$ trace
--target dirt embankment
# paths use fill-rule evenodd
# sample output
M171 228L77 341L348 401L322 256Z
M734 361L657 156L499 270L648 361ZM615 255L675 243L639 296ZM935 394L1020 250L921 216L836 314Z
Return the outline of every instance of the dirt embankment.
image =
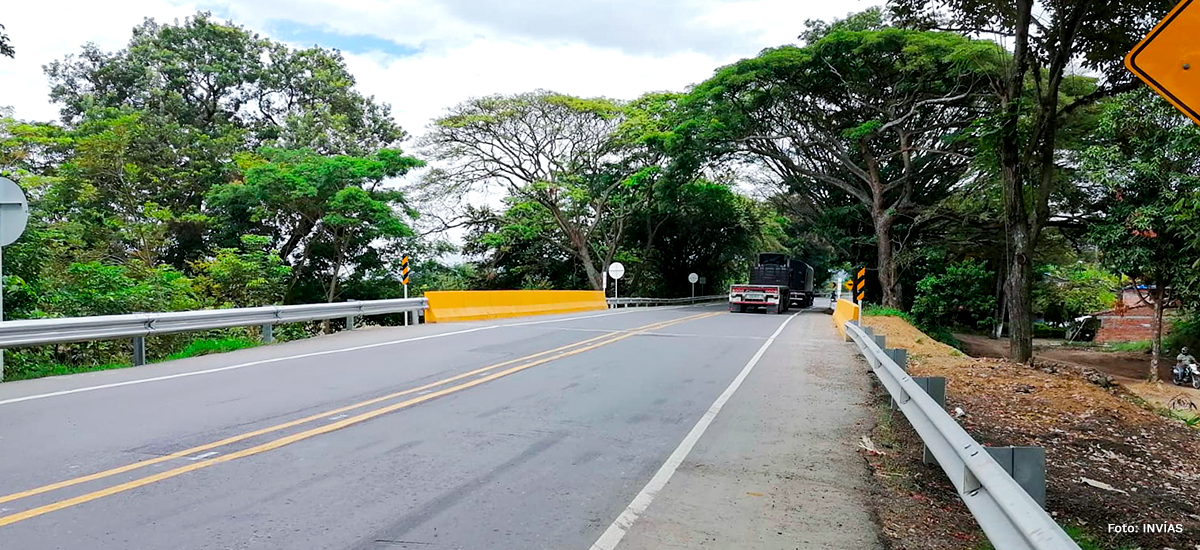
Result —
M1190 417L1200 413L1195 407L1200 407L1200 391L1189 386L1178 386L1171 383L1173 358L1163 358L1159 366L1159 383L1146 382L1151 363L1150 354L1140 352L1115 352L1083 348L1066 347L1048 342L1035 342L1035 361L1043 365L1053 364L1082 369L1091 368L1113 377L1123 386L1138 396L1160 407L1175 409L1181 416ZM963 350L972 357L1005 358L1008 352L1008 339L991 339L983 336L956 334L956 338L963 344Z
M867 317L864 323L887 337L889 346L909 348L910 370L914 375L947 377L947 409L963 408L967 415L959 420L978 441L989 446L1020 445L1045 446L1047 453L1047 509L1062 525L1081 528L1096 538L1105 548L1126 545L1148 549L1195 548L1200 541L1200 431L1147 410L1129 391L1103 377L1090 377L1108 388L1086 380L1081 367L1052 361L1037 369L993 358L973 358L934 340L895 317ZM868 455L884 485L911 502L929 501L931 505L889 512L885 502L881 517L895 548L974 548L978 531L963 523L965 508L937 470L921 464L910 448L882 449L886 455ZM1182 532L1111 534L1108 525L1183 524ZM959 534L960 545L929 546L920 541L921 527ZM913 446L907 422L897 413L891 431L900 435L876 434L903 447ZM1102 488L1083 482L1084 478L1110 487ZM929 512L922 517L910 517L922 510Z

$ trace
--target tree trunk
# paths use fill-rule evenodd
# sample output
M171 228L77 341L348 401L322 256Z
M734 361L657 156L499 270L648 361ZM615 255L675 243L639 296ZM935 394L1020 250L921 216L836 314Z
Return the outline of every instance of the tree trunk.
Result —
M882 290L881 301L884 307L896 309L903 309L903 298L900 283L898 279L891 235L893 222L889 216L877 216L875 223L877 242L878 279Z
M578 246L577 251L580 260L584 265L588 280L593 290L604 290L603 286L605 274L596 268L592 260L591 255L586 243L582 243L582 246Z
M995 318L992 339L1000 339L1003 335L1003 331L1007 315L1007 294L1006 289L1007 275L1004 271L1000 271L997 275L996 280L997 284L996 295L996 316ZM1003 264L1000 269L1003 269Z
M1019 363L1028 363L1033 357L1032 341L1033 333L1031 286L1032 279L1031 250L1032 246L1024 227L1010 229L1013 247L1013 256L1008 275L1007 292L1008 315L1010 326L1010 359Z
M1153 323L1154 334L1152 344L1152 356L1148 381L1152 383L1159 381L1158 375L1162 345L1162 324L1164 309L1163 303L1164 299L1164 291L1160 284L1156 284L1154 292L1154 325Z
M1004 214L1011 255L1006 287L1010 333L1010 359L1021 364L1032 360L1032 309L1031 286L1032 275L1031 256L1034 239L1026 203L1026 189L1021 156L1020 102L1025 93L1025 79L1029 69L1029 27L1031 23L1033 0L1016 0L1015 5L1015 35L1013 41L1013 59L1003 99L1004 119L1001 127L999 153Z

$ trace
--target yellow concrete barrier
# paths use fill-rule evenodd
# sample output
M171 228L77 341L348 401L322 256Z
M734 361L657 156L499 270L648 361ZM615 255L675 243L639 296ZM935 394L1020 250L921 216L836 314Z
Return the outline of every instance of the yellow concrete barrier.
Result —
M426 323L462 321L575 312L608 309L603 292L599 291L527 290L500 290L496 291L434 291L425 293L428 303L426 314Z
M844 325L848 320L859 320L860 316L859 312L860 306L848 300L843 299L839 299L834 310L833 319L839 332L843 337L845 336Z

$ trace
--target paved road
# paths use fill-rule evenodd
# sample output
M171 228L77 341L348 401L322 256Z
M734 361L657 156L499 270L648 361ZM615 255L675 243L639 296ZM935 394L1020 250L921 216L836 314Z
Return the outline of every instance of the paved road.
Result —
M0 385L0 549L338 549L439 548L583 549L629 532L625 547L641 546L666 519L685 531L704 514L676 514L680 506L748 509L719 495L671 496L698 482L694 459L718 452L768 464L775 471L793 470L814 483L746 491L775 498L791 492L792 511L771 524L790 531L756 547L811 548L871 548L874 532L862 500L862 469L851 444L866 414L858 403L863 391L848 349L833 338L828 316L812 311L795 315L731 314L710 306L626 310L515 320L367 330L145 367ZM802 448L830 454L830 460L788 463ZM681 476L660 488L665 463L677 458ZM664 503L641 511L636 504L662 489ZM836 498L799 508L805 491ZM646 516L646 522L611 527L617 516ZM726 474L719 483L738 483Z

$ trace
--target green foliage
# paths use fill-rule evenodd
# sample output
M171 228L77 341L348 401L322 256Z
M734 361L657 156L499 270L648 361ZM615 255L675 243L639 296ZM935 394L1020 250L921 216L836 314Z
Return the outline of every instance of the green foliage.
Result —
M89 372L126 368L132 365L126 363L116 362L100 364L73 365L33 363L26 364L20 363L14 364L4 364L4 381L16 381Z
M913 318L906 312L898 309L872 304L867 304L862 311L863 316L882 316L897 317L903 319L911 324L916 324Z
M261 341L235 337L233 338L199 339L191 341L180 351L167 356L163 360L170 360L201 356L260 346Z
M972 146L980 137L975 121L991 109L983 90L1001 69L1007 54L994 43L974 40L952 33L926 32L886 27L879 9L831 25L811 24L806 46L768 48L759 55L720 69L715 76L695 88L686 103L697 112L696 132L717 154L749 156L778 181L794 218L813 225L832 210L852 211L868 230L865 236L853 226L846 230L867 238L876 250L870 258L883 263L875 266L884 303L897 308L904 304L895 250L901 242L898 231L911 232L918 218L960 184L970 166ZM831 239L820 240L828 248L838 245Z
M124 314L140 312L180 311L199 308L200 302L195 295L190 279L169 266L147 267L136 262L126 265L112 265L95 262L71 264L64 272L47 276L44 289L40 294L36 308L29 317L65 317Z
M1184 314L1173 320L1170 330L1164 338L1164 352L1170 355L1176 354L1183 346L1193 350L1200 350L1200 316L1193 310L1188 310Z
M255 235L243 235L241 249L224 248L218 249L213 258L194 263L192 267L196 274L193 280L193 287L202 300L217 307L253 307L280 303L291 275L291 268L285 264L276 251L269 249L269 238Z
M1035 311L1040 313L1044 321L1061 326L1080 316L1109 309L1116 299L1116 291L1120 285L1119 278L1093 265L1077 264L1069 266L1047 266L1043 271L1043 278L1034 285L1033 294Z
M918 282L916 295L911 313L921 327L926 328L946 327L961 327L971 329L985 329L992 321L991 316L995 310L995 297L992 291L993 273L981 262L970 260L948 266L943 274L928 276Z
M1137 341L1135 342L1115 342L1107 344L1106 347L1112 351L1123 352L1150 353L1152 349L1152 341Z
M1033 338L1060 339L1064 339L1066 336L1066 328L1041 322L1035 322L1033 326Z
M370 272L384 269L403 254L401 246L413 233L401 214L416 215L406 207L401 192L381 186L384 179L399 177L423 163L396 150L384 150L370 156L322 155L314 151L262 148L254 155L245 154L238 157L245 181L216 186L207 194L207 201L219 226L217 242L227 242L246 234L269 235L271 247L278 250L280 257L291 260L290 302L321 300L332 302L338 297L346 281L347 269L360 279Z

